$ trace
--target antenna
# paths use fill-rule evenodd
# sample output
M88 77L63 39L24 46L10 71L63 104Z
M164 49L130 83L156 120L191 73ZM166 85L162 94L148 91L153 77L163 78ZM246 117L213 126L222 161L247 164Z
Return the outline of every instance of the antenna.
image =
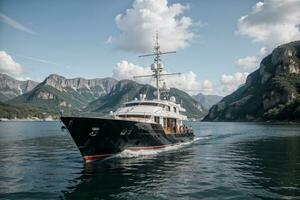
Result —
M142 57L155 56L154 59L154 63L158 64L161 61L160 56L160 55L165 54L177 53L175 52L177 51L161 52L160 50L160 46L158 40L158 32L156 32L156 37L154 49L154 53L150 54L141 55L138 57Z
M182 74L180 73L175 73L161 74L162 70L163 70L163 66L161 62L161 55L166 54L176 53L176 51L162 52L160 50L160 46L158 40L158 34L156 31L156 39L154 49L154 53L150 54L147 54L139 56L140 57L144 57L153 56L154 58L154 62L151 66L151 70L153 71L153 74L151 75L138 76L134 76L134 78L149 77L154 77L156 80L157 96L157 100L160 100L160 96L159 81L161 76L178 75Z

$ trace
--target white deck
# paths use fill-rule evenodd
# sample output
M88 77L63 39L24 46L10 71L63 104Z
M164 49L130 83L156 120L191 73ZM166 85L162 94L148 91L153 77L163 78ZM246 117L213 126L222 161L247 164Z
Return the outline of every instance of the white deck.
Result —
M181 126L183 121L188 119L183 113L185 109L181 107L181 105L171 101L163 100L133 100L135 101L126 102L123 107L120 107L116 112L112 113L113 118L126 120L130 120L143 122L154 123L160 123L164 127L166 127L167 120L173 120L175 124L172 126Z

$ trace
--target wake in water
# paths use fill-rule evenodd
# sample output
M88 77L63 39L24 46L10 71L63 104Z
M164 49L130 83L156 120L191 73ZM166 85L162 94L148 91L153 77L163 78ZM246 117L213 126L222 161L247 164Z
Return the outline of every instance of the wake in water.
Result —
M107 159L116 158L134 158L139 157L154 156L160 153L170 151L177 150L193 143L203 138L196 137L191 141L172 145L159 149L152 150L154 149L148 150L125 150Z

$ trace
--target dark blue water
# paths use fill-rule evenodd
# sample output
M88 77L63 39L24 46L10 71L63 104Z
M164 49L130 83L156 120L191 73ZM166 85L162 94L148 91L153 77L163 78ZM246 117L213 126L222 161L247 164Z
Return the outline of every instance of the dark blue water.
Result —
M0 122L0 199L7 199L300 199L300 125L282 124L228 123L192 123L193 127L199 140L191 144L178 149L147 156L116 158L105 161L87 165L83 164L81 157L69 135L65 132L60 132L60 122Z

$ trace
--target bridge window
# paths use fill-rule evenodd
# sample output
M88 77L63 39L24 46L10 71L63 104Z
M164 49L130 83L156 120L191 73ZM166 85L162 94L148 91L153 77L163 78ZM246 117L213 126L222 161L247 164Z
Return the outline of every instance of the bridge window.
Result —
M170 106L166 106L166 111L170 111L170 109L171 111Z
M160 118L157 116L154 117L154 122L159 123L160 123Z
M148 115L118 115L118 117L123 118L149 118L152 116Z
M176 132L176 130L177 120L174 118L164 118L164 127L167 131L172 132Z
M167 118L163 118L163 125L165 129L167 126Z
M136 103L131 103L125 104L126 107L137 106L141 105L146 106L156 106L163 107L163 104L148 102L134 102Z

